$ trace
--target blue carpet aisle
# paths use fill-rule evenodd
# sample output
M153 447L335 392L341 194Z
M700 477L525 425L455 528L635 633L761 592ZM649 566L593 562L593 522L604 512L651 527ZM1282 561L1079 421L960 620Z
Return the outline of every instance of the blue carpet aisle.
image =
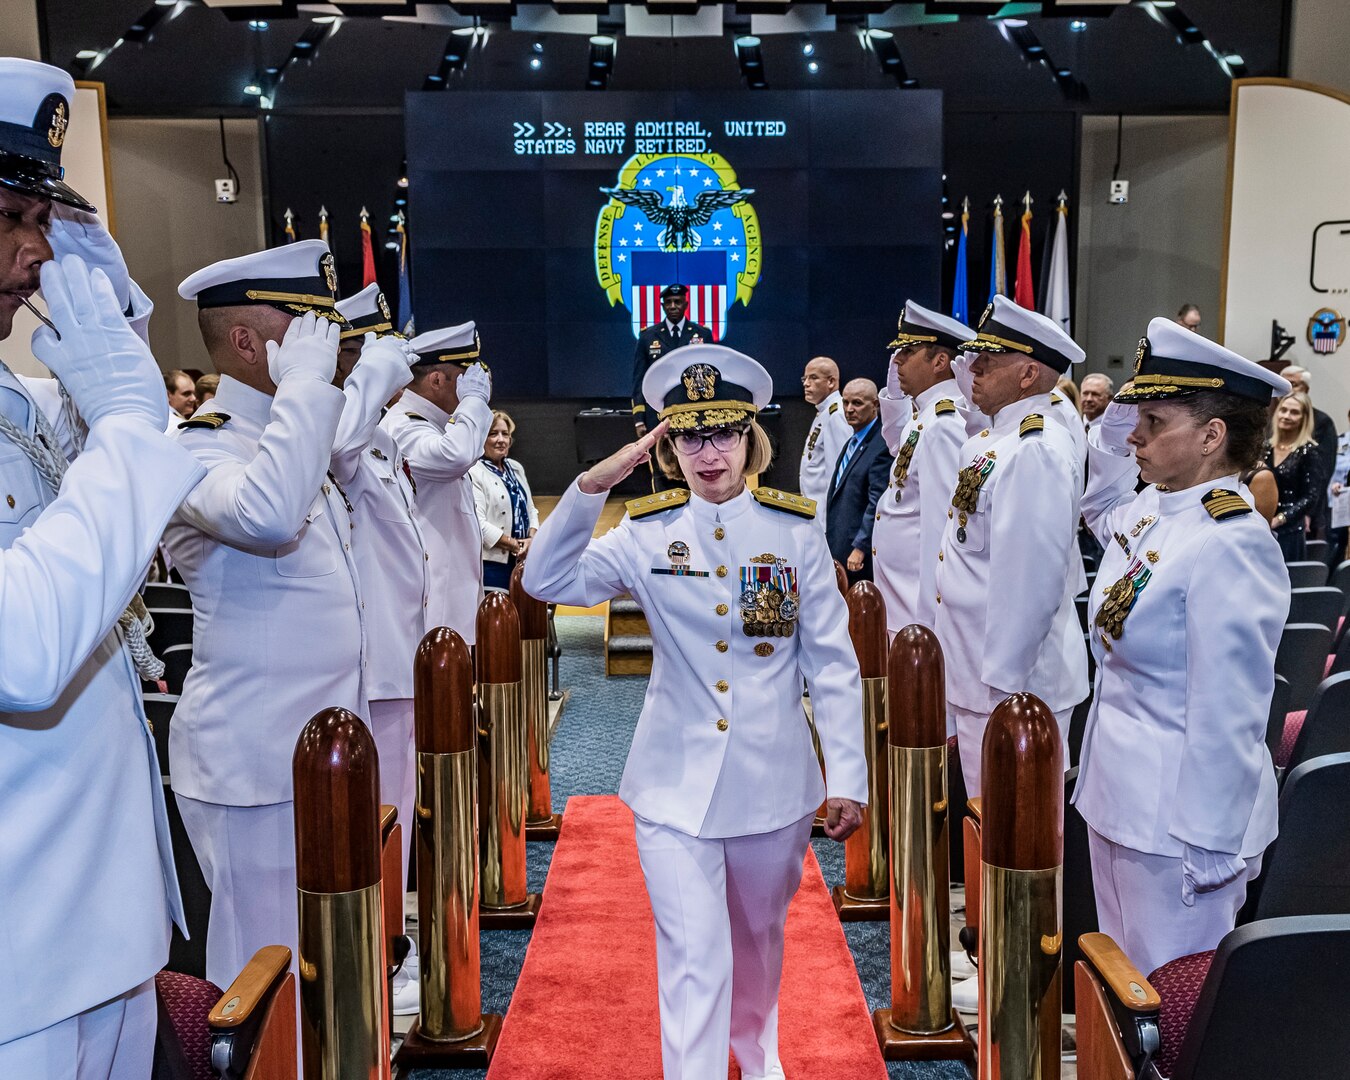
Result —
M552 746L551 781L555 809L561 810L571 795L616 793L630 741L646 688L646 679L631 676L606 679L604 672L602 617L559 617L556 625L563 650L560 685L572 691ZM484 1012L505 1014L530 940L530 931L494 931L481 934ZM859 977L870 1008L890 1005L889 958L889 925L884 923L844 924L845 935L859 969ZM901 1080L968 1080L970 1074L961 1064L889 1064L889 1077ZM828 885L844 881L843 847L824 839L812 843ZM531 892L542 891L554 845L544 843L528 844L528 881ZM486 1073L480 1070L415 1070L408 1074L414 1080L484 1080ZM846 1077L793 1077L789 1080L850 1080Z

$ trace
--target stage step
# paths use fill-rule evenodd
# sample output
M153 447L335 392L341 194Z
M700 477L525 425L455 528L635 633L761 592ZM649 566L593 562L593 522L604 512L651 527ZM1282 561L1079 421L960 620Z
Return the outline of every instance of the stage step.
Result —
M610 601L606 625L606 675L650 675L652 663L652 644L649 626L640 606L628 596Z

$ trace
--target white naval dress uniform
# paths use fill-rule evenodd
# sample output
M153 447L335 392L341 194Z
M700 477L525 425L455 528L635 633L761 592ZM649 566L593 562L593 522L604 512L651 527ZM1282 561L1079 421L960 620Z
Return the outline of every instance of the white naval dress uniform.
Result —
M574 483L538 532L525 565L524 585L532 595L554 602L589 606L628 592L641 605L651 626L654 648L653 672L618 794L636 816L636 838L656 922L664 1071L667 1079L703 1080L724 1074L730 1044L747 1079L782 1075L777 1056L777 1003L787 905L798 886L812 815L826 793L799 692L806 678L828 773L828 795L864 802L867 790L858 668L824 535L807 519L760 504L748 490L718 506L677 491L637 501L651 508L670 501L675 508L625 520L603 537L591 540L606 496L583 494ZM742 632L742 580L774 572L795 579L799 591L797 632L791 637L751 637Z
M204 474L200 466L149 423L111 414L95 423L55 497L22 450L0 436L0 616L6 640L0 655L0 798L6 822L0 834L0 1001L0 1077L148 1077L156 1023L152 976L167 962L171 917L184 925L155 748L142 711L139 680L116 622L141 581L164 525L182 498ZM63 435L55 380L23 380L0 368L0 412L31 436L36 431L35 399L42 401L59 437Z
M852 436L853 432L845 417L841 394L837 389L816 406L816 414L803 447L799 476L799 489L802 494L816 502L816 523L824 531L827 497L834 470L844 446Z
M227 985L261 945L282 943L298 956L292 760L298 734L316 712L335 705L368 716L363 683L365 645L359 581L351 548L353 526L343 491L326 476L344 397L339 389L306 373L285 378L273 397L224 375L217 394L196 416L229 415L220 427L196 426L180 429L178 441L207 467L208 475L185 502L166 531L165 543L193 598L194 659L172 721L169 747L172 783L189 837L212 892L206 974L216 985Z
M964 416L966 405L954 380L946 379L913 398L892 399L883 389L880 399L883 438L895 459L887 489L879 499L873 533L875 582L884 598L888 634L892 636L914 622L932 628L937 559L966 436ZM921 600L930 598L925 612Z
M991 711L1010 694L1026 690L1040 698L1055 715L1065 741L1072 709L1087 696L1086 652L1073 598L1078 591L1083 569L1076 542L1084 467L1067 427L1046 417L1052 407L1048 395L1040 393L1000 409L992 427L967 439L961 453L962 466L984 476L970 513L950 505L935 577L934 628L944 652L949 725L957 733L964 779L973 797L980 791L982 738Z
M1090 438L1090 476L1082 511L1105 550L1091 599L1092 645L1097 662L1096 698L1086 726L1074 803L1089 826L1095 892L1101 926L1145 974L1179 956L1214 948L1230 929L1277 825L1277 784L1264 737L1274 683L1273 662L1291 599L1280 549L1260 515L1247 513L1216 521L1201 499L1215 488L1244 493L1235 475L1181 491L1161 492L1153 486L1136 495L1137 470L1133 455L1117 456L1100 447L1095 427ZM1194 907L1182 903L1182 858L1184 844L1247 859L1247 872L1219 890L1195 895ZM1116 640L1094 624L1111 586L1128 574L1136 581L1147 572Z
M407 364L397 357L387 358L377 352L360 360L344 385L345 404L333 455L333 472L352 503L352 545L365 605L367 652L366 682L371 726L379 754L381 802L396 806L402 830L402 864L406 875L414 829L413 811L416 788L413 693L414 656L428 628L426 617L430 599L430 558L422 533L412 485L392 436L378 426L382 405L411 377Z
M492 418L488 403L474 396L460 402L453 416L409 389L381 422L407 460L417 487L422 529L426 541L433 583L427 625L455 629L469 646L475 644L477 611L482 599L481 533L475 509L469 470L481 456Z

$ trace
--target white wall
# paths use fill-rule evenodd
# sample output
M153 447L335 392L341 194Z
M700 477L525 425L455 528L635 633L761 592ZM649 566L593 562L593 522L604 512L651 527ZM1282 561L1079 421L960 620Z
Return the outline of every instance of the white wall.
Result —
M0 55L37 60L41 59L37 12L37 6L34 0L0 0Z
M1083 119L1076 303L1074 336L1088 354L1083 370L1107 372L1119 386L1132 370L1137 344L1152 316L1173 316L1183 303L1195 303L1202 309L1202 332L1216 333L1221 257L1227 138L1227 117L1125 117L1120 178L1130 181L1129 203L1109 206L1107 196L1116 155L1117 122L1115 116L1088 116Z
M1292 78L1311 82L1350 93L1350 5L1344 0L1294 0L1290 44L1290 74Z

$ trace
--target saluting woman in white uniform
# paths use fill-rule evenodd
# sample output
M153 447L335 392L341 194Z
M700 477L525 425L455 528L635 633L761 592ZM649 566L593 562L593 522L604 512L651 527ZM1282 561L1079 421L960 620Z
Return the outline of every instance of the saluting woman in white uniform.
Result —
M1080 508L1105 550L1091 598L1090 635L1098 669L1095 701L1086 727L1074 803L1090 828L1092 870L1100 926L1146 974L1176 957L1214 948L1234 924L1250 878L1259 871L1262 853L1276 835L1276 783L1264 736L1274 684L1274 657L1289 607L1289 582L1279 547L1237 478L1261 457L1269 401L1288 392L1286 380L1167 319L1154 318L1141 342L1135 375L1089 435L1089 483ZM1154 485L1135 495L1137 477Z
M688 346L653 364L644 378L643 395L662 420L655 429L577 478L540 530L525 564L524 587L539 599L586 607L628 592L641 606L652 629L654 668L618 794L634 813L637 845L656 924L664 1075L667 1080L706 1080L725 1075L730 1045L747 1080L784 1076L777 1052L777 1005L787 907L799 884L814 810L828 793L828 835L840 841L858 827L867 790L859 671L847 630L847 614L811 500L766 488L750 491L745 477L768 466L771 447L754 414L771 399L771 378L756 361L722 346ZM601 538L591 538L608 492L654 449L664 473L689 485L629 502L627 519ZM802 705L802 678L808 685L828 778L827 793Z

